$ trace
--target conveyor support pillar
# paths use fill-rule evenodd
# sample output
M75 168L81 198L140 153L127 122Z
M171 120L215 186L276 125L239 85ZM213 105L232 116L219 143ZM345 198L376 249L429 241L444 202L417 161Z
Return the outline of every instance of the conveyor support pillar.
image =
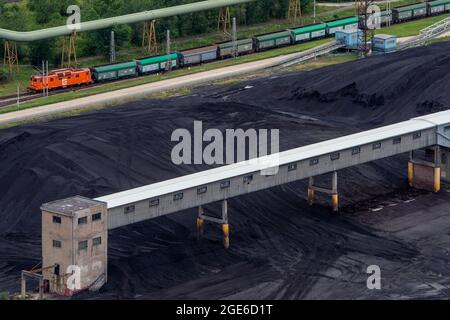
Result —
M225 248L229 248L229 235L228 212L228 204L226 199L221 201L221 211L222 215L221 219L206 215L204 213L203 207L199 206L198 210L197 225L197 235L199 239L202 236L204 231L204 226L205 220L208 221L220 224L222 225L223 239L223 243Z
M331 195L332 208L334 212L338 212L338 203L337 178L337 171L333 171L332 176L332 184L331 189L320 187L314 185L314 177L310 177L309 179L308 188L308 197L307 195L308 204L311 205L313 204L314 196L315 192L321 192L326 193Z

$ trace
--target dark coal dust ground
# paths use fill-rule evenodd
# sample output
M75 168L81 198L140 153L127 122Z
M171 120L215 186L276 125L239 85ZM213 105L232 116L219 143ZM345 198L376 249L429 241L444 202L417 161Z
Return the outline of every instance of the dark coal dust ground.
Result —
M229 200L230 250L222 249L220 226L207 223L205 237L198 243L195 228L196 213L194 209L110 231L108 283L97 294L85 293L77 298L104 299L128 298L155 299L369 299L446 298L450 296L450 191L448 185L438 194L408 189L406 181L407 154L339 171L340 215L331 214L330 199L319 195L315 204L308 208L306 201L306 180ZM0 138L0 291L19 292L20 269L29 269L40 261L40 205L45 202L78 194L89 197L95 197L210 168L206 166L173 165L170 159L171 149L175 144L170 141L172 131L177 128L192 129L194 120L202 120L204 128L280 128L280 149L284 150L408 119L412 117L447 109L450 105L450 43L445 43L304 72L291 72L225 86L209 86L198 89L190 96L137 102L78 116L1 130ZM381 269L381 290L368 290L366 267L377 264ZM218 204L205 207L208 212L219 213Z

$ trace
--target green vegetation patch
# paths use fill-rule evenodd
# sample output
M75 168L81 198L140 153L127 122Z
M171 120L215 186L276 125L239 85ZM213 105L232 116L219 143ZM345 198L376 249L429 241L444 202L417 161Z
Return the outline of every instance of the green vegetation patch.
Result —
M399 37L413 36L419 34L420 30L421 30L437 22L450 16L450 14L446 14L444 15L440 15L412 21L394 25L390 27L381 29L376 31L377 34L388 34L395 35Z

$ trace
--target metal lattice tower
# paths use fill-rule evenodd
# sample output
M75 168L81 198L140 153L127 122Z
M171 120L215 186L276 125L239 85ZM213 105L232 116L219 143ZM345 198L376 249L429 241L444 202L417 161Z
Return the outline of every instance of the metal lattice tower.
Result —
M76 44L77 35L74 31L69 37L65 37L63 38L62 47L61 64L61 68L66 68L77 67L77 63Z
M151 20L153 21L148 21L144 23L143 35L142 40L142 47L144 51L145 52L149 54L157 54L158 49L157 47L156 34L156 30L155 26L156 20Z
M301 0L289 0L288 15L288 20L294 25L298 25L301 21L302 14L301 13Z
M372 38L374 34L374 30L369 24L370 19L370 15L369 11L374 4L374 0L355 0L356 4L357 16L359 17L358 26L359 29L362 30L359 41L359 50L362 56L366 56L370 50L370 46L369 42Z
M12 41L4 41L4 65L7 66L10 75L12 75L14 71L18 71L19 67L18 66L19 59L18 58L17 46L16 42Z
M230 11L229 7L223 7L225 8L220 8L218 19L218 31L223 33L228 36L230 35L229 31L231 28L231 24Z

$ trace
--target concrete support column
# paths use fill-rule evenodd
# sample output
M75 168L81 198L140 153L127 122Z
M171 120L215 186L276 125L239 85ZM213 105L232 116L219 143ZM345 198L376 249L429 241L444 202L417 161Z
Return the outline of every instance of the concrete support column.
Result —
M337 181L337 171L335 171L333 172L332 181L332 207L334 212L337 212L338 210L338 200Z
M408 182L409 186L412 187L414 186L414 165L412 161L412 159L411 158L409 162L408 160L408 172L407 170Z
M223 224L222 222L223 238L223 243L225 248L228 248L229 246L229 233L228 214L228 208L227 201L226 199L222 201L222 218Z
M202 206L199 206L198 209L197 226L197 237L198 239L202 237L203 236L204 226L204 221L203 217L204 211Z
M440 166L439 168L438 166L434 168L434 192L437 193L440 191L440 181L441 173Z
M39 280L39 299L42 300L43 300L43 290L44 286L43 277L40 277Z
M440 161L441 157L440 152L440 147L438 146L435 147L434 157L434 161L435 165L434 170L434 192L436 193L440 191L440 184L441 174Z
M408 183L410 187L428 190L438 193L440 191L441 169L440 163L441 157L440 147L436 145L433 149L434 151L434 155L432 160L426 160L428 161L414 159L414 155L413 152L410 152L410 159L408 162Z
M313 177L309 177L308 192L308 205L312 206L311 205L313 204L314 196L314 190L313 186L314 182L314 178Z
M24 275L22 271L21 278L21 298L24 299L26 295L26 280Z
M441 174L441 180L450 183L450 148L442 147L441 145L440 149L440 153L439 157L440 157L439 161Z
M223 239L224 247L227 248L229 247L229 235L228 212L228 208L227 199L221 201L221 218L218 218L206 215L204 213L202 206L199 206L198 210L197 225L198 239L203 233L205 220L216 223L222 225Z

